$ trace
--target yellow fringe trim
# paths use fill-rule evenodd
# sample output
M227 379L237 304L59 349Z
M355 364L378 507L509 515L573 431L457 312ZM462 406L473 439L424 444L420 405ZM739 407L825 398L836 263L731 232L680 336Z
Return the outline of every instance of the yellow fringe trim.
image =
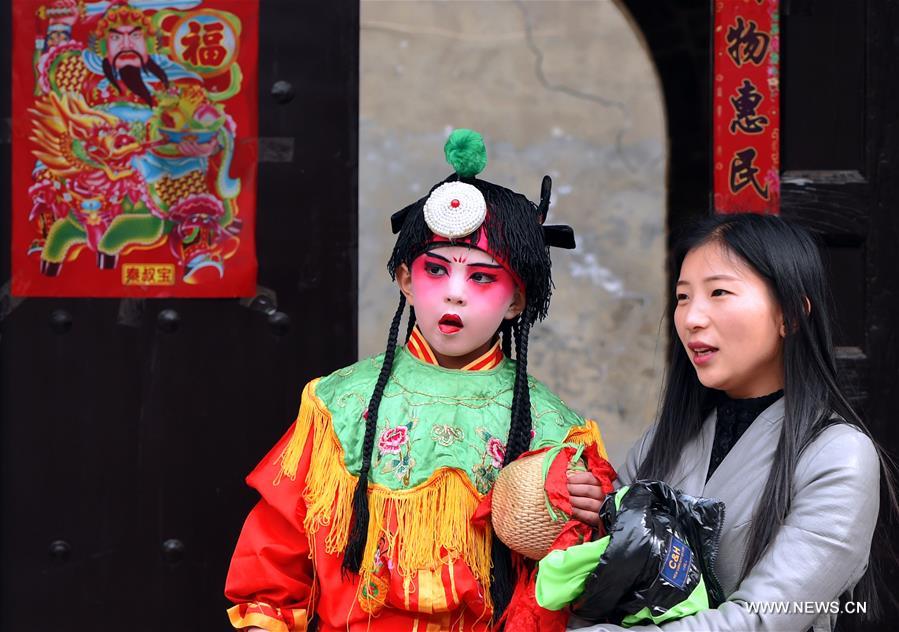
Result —
M609 459L598 426L595 421L587 419L583 426L575 426L570 429L564 442L572 442L587 445L596 444L600 454L604 459Z
M464 560L489 597L491 558L491 539L489 529L475 529L469 523L481 497L465 474L453 468L440 468L423 483L407 490L394 490L370 483L368 493L370 515L366 547L360 572L363 588L372 581L377 548L388 560L396 557L399 573L411 582L420 570L434 571L460 558ZM325 543L325 551L331 554L340 554L346 549L352 518L352 499L358 479L347 471L342 446L333 428L330 412L315 394L316 378L305 387L294 433L279 459L281 467L274 484L278 485L283 475L295 481L299 463L310 435L312 439L312 462L306 476L304 498L308 507L303 526L310 538L322 527L330 527ZM588 445L596 444L603 459L607 457L597 423L587 419L584 425L571 427L564 441ZM389 529L392 519L396 521L396 530ZM376 611L379 607L373 603L368 606Z
M393 490L377 484L369 484L369 527L360 575L364 587L371 581L376 552L380 545L382 554L388 559L396 557L399 573L412 581L419 570L433 571L460 558L464 560L489 597L491 544L489 529L476 529L470 526L470 518L480 502L480 495L465 474L453 468L441 468L416 487L404 490ZM330 413L315 394L315 379L304 390L294 433L279 459L281 466L275 485L285 476L294 480L307 440L311 435L313 459L307 475L304 496L308 508L303 527L311 538L321 527L331 526L325 541L325 550L332 555L342 553L347 545L352 516L352 499L358 479L346 470L343 449L332 427ZM392 520L396 522L396 530L389 528Z

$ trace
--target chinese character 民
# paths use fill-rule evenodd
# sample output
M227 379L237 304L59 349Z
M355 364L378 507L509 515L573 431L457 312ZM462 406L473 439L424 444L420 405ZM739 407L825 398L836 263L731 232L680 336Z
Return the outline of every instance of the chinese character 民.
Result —
M742 17L737 17L735 25L728 28L726 35L727 53L739 68L743 63L750 62L757 65L761 64L767 54L770 41L770 36L766 33L757 30L757 24L751 20L746 24Z
M768 186L762 187L756 177L760 169L752 164L758 154L754 148L747 148L736 153L732 159L730 165L730 188L732 193L736 194L747 186L751 185L760 196L768 200Z
M733 134L738 129L746 133L753 134L761 133L769 122L766 116L757 114L757 109L763 98L753 83L749 79L744 79L743 84L737 91L738 96L729 98L735 113L730 125L730 130Z

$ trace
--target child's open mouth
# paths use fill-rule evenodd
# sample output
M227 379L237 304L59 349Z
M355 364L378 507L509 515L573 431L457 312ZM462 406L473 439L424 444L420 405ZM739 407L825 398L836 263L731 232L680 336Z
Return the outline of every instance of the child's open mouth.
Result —
M455 314L444 314L438 323L438 327L441 332L445 334L453 334L459 331L463 328L463 323L461 318Z

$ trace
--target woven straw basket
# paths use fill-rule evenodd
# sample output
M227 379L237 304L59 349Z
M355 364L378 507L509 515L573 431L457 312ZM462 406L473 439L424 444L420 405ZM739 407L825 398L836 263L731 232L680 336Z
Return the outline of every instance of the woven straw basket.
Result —
M546 509L542 468L545 452L515 460L501 470L493 488L492 505L492 523L497 536L511 549L531 559L539 560L547 555L553 542L566 524L564 519L553 521Z

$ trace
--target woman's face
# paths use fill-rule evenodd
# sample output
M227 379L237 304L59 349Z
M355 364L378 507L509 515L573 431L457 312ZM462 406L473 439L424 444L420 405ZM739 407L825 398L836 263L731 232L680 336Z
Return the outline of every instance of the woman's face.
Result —
M683 262L676 288L677 304L674 315L676 330L701 383L707 387L724 391L732 398L760 397L783 388L783 346L784 328L782 311L765 282L750 266L714 241L690 251Z
M413 260L411 271L402 265L396 273L401 288L409 301L414 307L418 326L442 366L450 368L461 368L490 349L495 335L503 320L517 316L523 307L523 298L512 276L488 254L480 250L461 246L436 247Z

